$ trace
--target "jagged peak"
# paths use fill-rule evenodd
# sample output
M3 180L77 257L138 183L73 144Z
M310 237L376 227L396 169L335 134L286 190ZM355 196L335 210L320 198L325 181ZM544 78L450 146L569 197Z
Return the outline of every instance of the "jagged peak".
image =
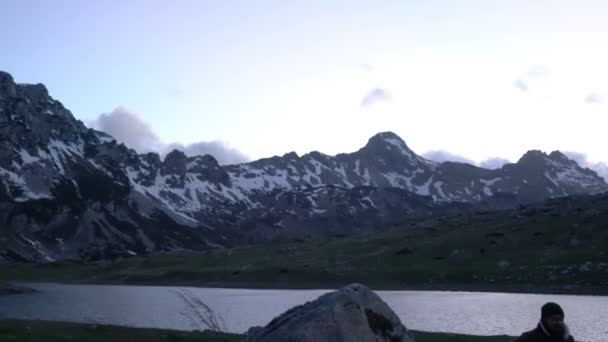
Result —
M4 71L0 71L0 98L5 97L14 97L18 95L21 96L32 99L41 99L48 100L49 96L48 90L44 84L40 83L33 84L25 83L15 83L13 76L9 73Z
M219 166L219 162L217 160L213 155L209 154L205 154L203 155L199 155L188 157L188 162L191 162L199 164L210 165Z
M331 156L315 150L315 151L310 152L302 156L302 159L314 159L320 161L328 160Z
M571 161L573 161L560 151L558 150L554 150L556 151L552 151L549 155L549 158L559 161L566 161L566 162Z
M9 73L5 71L0 70L0 80L4 78L7 78L11 80L12 82L13 78L12 75Z
M531 163L529 162L545 163L548 161L558 162L565 163L577 163L572 160L560 151L558 150L553 151L549 154L546 153L540 150L529 150L521 157L517 163Z
M187 160L187 157L184 152L178 149L174 149L171 151L166 155L165 156L163 162L170 162L176 160Z
M545 160L548 156L546 153L540 150L529 150L516 162L518 163L532 161L540 161Z
M300 158L298 154L296 152L292 151L284 154L283 157L284 158L296 159L296 160Z
M386 132L382 132L375 135L370 138L367 143L365 147L366 148L380 147L383 148L387 146L396 146L408 151L410 150L407 145L403 139L393 132L388 131Z
M23 103L16 109L11 111L11 120L18 120L25 123L31 127L36 127L36 133L47 134L46 129L52 126L55 131L60 131L63 133L75 127L80 134L86 132L86 126L80 121L75 118L70 111L65 108L61 102L54 99L50 96L47 87L41 83L32 84L26 83L16 83L11 75L6 72L0 71L0 101L8 103L8 102L17 101Z
M161 160L159 155L157 153L153 152L149 152L142 155L142 159L143 159L149 163L150 163L155 166L157 166L161 164Z
M379 133L371 137L368 142L362 150L374 153L392 153L397 152L401 154L410 158L416 157L421 159L421 157L417 156L407 145L403 139L393 132L388 131Z
M17 93L29 99L32 99L40 101L46 101L50 100L48 90L45 85L41 83L35 84L17 84Z
M2 71L0 71L0 100L4 98L8 98L16 96L16 85L13 78L9 73Z
M400 136L393 132L389 131L384 131L386 132L381 132L376 134L369 139L368 144L373 143L382 142L386 143L387 142L394 144L397 143L406 147L407 147L406 143L405 142Z
M187 170L187 158L185 154L181 151L175 149L167 154L164 159L161 168L161 175L167 175L171 174L178 175L185 175Z

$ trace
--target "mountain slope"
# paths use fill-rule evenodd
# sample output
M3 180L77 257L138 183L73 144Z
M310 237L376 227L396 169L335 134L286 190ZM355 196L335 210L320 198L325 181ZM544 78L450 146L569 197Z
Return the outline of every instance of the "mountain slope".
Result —
M161 159L156 153L138 154L104 133L87 128L56 100L50 97L44 85L16 84L9 74L0 72L0 241L0 253L8 260L90 259L151 252L160 250L199 249L275 239L332 233L345 233L399 221L411 217L450 213L480 205L506 207L564 195L599 193L608 190L608 185L592 171L581 168L558 151L547 155L537 151L530 151L517 162L495 171L458 163L436 163L418 156L394 133L386 132L375 135L357 152L332 156L313 151L301 157L293 153L236 165L220 166L215 158L209 155L189 157L176 149Z

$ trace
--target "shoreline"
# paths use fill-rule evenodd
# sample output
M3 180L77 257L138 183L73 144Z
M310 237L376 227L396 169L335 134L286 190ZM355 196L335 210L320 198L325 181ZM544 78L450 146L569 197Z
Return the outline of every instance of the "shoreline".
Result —
M562 295L585 296L608 296L608 287L596 286L577 286L569 285L555 286L524 284L398 284L376 284L368 282L361 282L375 291L426 291L459 292L502 293L537 295ZM291 282L234 282L216 281L212 282L196 281L80 281L71 281L63 282L42 280L40 281L15 281L16 285L12 285L12 289L21 290L23 292L14 292L10 294L36 292L35 289L28 288L26 284L33 284L40 283L66 285L105 285L128 286L190 287L226 289L261 290L335 290L353 282L336 283L326 282L295 283ZM2 295L2 289L0 285L0 295Z
M0 283L0 296L14 295L37 292L35 289L24 286L17 285L10 283Z

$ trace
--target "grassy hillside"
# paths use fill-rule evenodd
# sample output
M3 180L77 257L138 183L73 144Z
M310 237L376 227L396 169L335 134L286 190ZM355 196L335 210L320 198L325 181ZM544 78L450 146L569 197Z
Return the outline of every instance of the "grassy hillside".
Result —
M512 342L514 339L514 337L504 336L474 336L451 334L434 333L422 332L414 332L414 337L417 342Z
M12 264L0 265L0 280L186 285L250 287L317 288L332 288L352 282L364 283L376 289L387 288L396 289L423 288L544 292L569 292L608 293L608 199L604 197L587 197L584 201L562 200L540 207L521 208L517 210L486 212L449 217L412 220L366 236L347 237L335 236L325 239L303 240L197 253L163 253L95 263Z

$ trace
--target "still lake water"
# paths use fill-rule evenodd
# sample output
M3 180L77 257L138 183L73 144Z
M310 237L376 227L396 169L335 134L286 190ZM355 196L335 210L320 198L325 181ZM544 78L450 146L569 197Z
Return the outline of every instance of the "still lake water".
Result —
M192 330L189 320L180 313L184 311L183 302L176 296L175 291L186 288L199 297L224 318L226 330L239 333L245 332L251 326L267 324L271 319L290 308L316 298L329 290L262 290L136 286L39 284L24 284L41 292L37 293L5 296L0 296L0 318L39 319L162 328L185 330ZM429 291L377 291L379 295L389 304L409 329L437 332L449 332L480 335L495 335L499 334L516 335L535 326L540 314L540 306L548 301L558 302L566 311L566 319L574 336L579 340L593 342L608 342L608 296L581 296Z

